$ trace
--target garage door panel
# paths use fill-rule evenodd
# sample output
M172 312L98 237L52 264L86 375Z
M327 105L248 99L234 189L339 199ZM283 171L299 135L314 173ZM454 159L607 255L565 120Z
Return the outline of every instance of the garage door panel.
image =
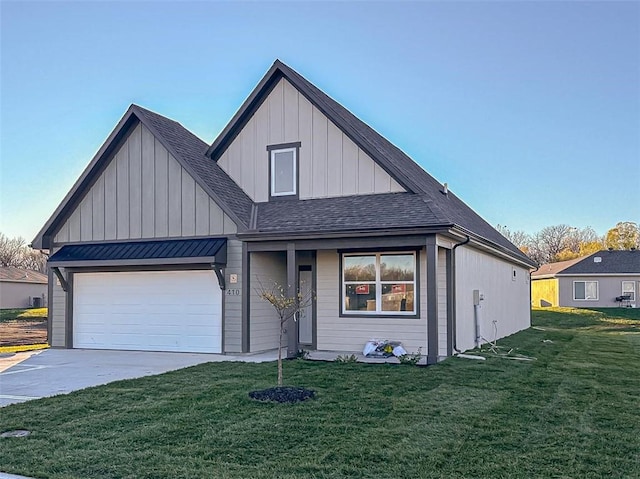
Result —
M221 352L221 308L222 296L214 273L210 271L174 271L166 272L88 273L77 273L74 278L74 306L73 315L74 347L84 348L200 352Z

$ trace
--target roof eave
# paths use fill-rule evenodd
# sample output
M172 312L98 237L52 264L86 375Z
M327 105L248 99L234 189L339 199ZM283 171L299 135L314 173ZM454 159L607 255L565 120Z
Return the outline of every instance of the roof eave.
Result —
M511 260L528 267L536 268L538 264L523 253L518 254L478 234L456 224L452 229L452 232L458 232L458 233L469 237L472 243L493 253Z
M430 234L447 233L450 225L435 225L435 226L416 228L389 228L367 229L349 229L326 231L328 230L290 231L266 232L262 231L250 230L237 234L238 238L247 241L267 241L280 240L284 241L289 240L291 241L303 239L326 239L330 238L367 237L383 236L392 235L396 236L409 235Z

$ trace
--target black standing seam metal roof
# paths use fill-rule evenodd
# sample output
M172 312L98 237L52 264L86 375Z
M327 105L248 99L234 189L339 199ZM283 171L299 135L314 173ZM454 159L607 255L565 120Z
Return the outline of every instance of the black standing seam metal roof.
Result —
M124 242L89 244L66 245L48 259L50 264L59 264L63 266L65 262L92 261L145 260L156 259L195 258L214 257L223 252L226 247L227 238L204 238L200 239L184 239L153 241Z

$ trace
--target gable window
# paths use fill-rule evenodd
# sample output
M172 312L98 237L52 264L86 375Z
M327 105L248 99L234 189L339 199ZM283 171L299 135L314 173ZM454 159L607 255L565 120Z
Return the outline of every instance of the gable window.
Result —
M574 296L574 300L598 301L598 281L573 281Z
M270 197L280 197L297 196L298 192L298 150L300 143L268 146L270 166L270 180Z
M416 252L387 252L383 253L346 253L342 255L342 315L394 315L409 316L417 314L416 287L417 256Z
M635 286L635 281L622 281L622 295L625 296L629 296L629 300L632 302L635 302L635 293L636 295Z

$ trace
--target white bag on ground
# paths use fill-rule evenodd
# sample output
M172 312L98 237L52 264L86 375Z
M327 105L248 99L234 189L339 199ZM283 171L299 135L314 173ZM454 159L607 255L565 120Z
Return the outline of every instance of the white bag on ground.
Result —
M393 355L397 357L402 356L407 354L407 351L400 345L398 346L396 346L393 350Z

